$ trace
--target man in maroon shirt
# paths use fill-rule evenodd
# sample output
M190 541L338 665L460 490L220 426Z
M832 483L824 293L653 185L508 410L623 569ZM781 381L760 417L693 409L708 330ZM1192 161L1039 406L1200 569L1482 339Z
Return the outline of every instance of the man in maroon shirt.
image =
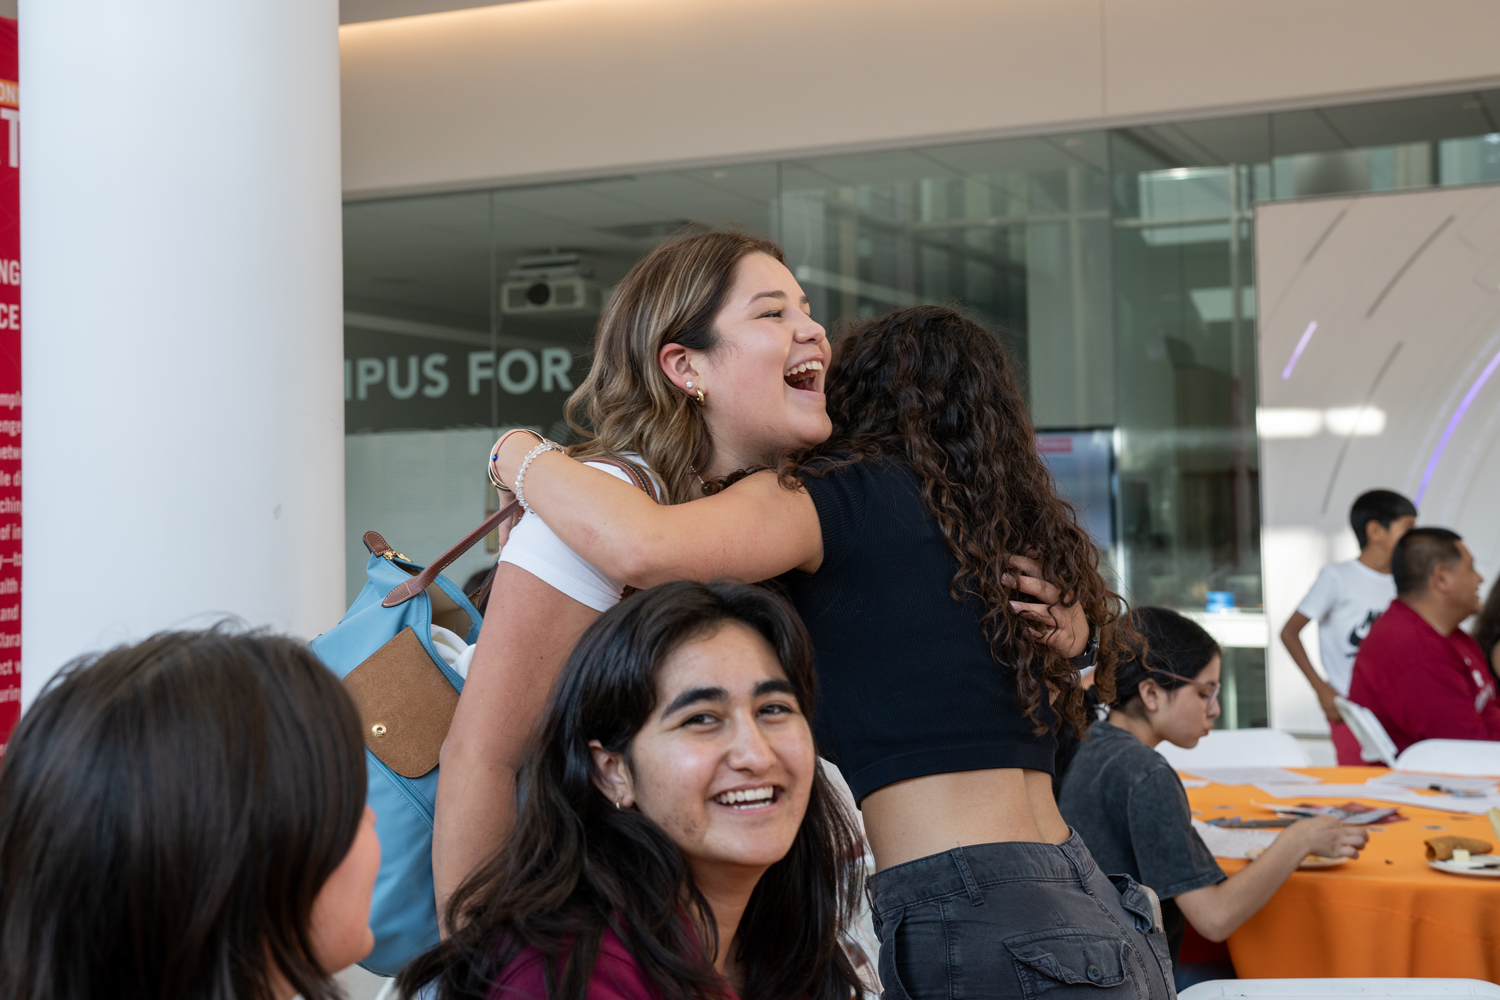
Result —
M1400 752L1413 743L1429 739L1500 740L1500 709L1494 680L1479 645L1457 625L1481 608L1478 591L1482 578L1474 568L1472 555L1456 533L1444 528L1421 527L1410 530L1397 544L1391 559L1398 597L1374 624L1356 656L1349 699L1373 711Z

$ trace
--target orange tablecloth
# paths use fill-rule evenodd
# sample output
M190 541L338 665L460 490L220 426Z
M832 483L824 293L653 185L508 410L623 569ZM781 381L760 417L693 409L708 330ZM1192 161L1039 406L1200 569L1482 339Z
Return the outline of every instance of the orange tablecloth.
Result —
M1403 806L1398 807L1406 821L1371 827L1370 843L1359 858L1326 870L1296 871L1258 914L1232 935L1227 943L1240 978L1388 976L1393 977L1464 977L1500 982L1500 880L1448 875L1426 866L1423 840L1447 834L1477 837L1499 846L1486 818ZM1272 814L1249 804L1269 798L1252 786L1209 786L1187 792L1194 814L1207 821L1217 817L1269 818ZM1384 769L1344 767L1299 769L1331 783L1359 784ZM1306 795L1273 801L1340 804L1350 797L1320 798L1311 784ZM1220 858L1222 868L1231 875L1249 862ZM1375 807L1387 804L1363 798Z

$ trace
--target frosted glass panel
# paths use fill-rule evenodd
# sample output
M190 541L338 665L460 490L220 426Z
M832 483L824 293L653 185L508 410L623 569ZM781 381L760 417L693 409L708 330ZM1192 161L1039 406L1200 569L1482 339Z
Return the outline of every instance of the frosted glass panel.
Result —
M1267 612L1273 631L1290 615L1323 562L1356 554L1346 512L1356 495L1373 488L1392 488L1416 500L1422 524L1450 527L1464 535L1483 574L1492 579L1500 556L1500 520L1493 516L1500 491L1500 378L1494 377L1500 366L1500 185L1332 199L1260 206L1256 214L1258 272L1261 472L1264 490L1264 564ZM1280 644L1271 649L1272 724L1291 729L1321 729L1322 712Z

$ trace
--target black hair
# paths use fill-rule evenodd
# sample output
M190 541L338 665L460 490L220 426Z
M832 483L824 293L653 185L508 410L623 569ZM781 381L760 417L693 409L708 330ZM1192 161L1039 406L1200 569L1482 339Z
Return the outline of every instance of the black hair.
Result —
M20 721L0 767L0 996L30 1000L159 1000L272 1000L273 968L307 1000L333 1000L343 994L314 957L311 922L314 898L355 842L364 809L366 769L357 711L331 672L298 641L264 634L232 634L223 627L208 631L167 633L66 665Z
M1145 643L1144 649L1139 647L1117 667L1115 707L1123 707L1139 696L1139 685L1146 680L1155 681L1162 689L1171 690L1187 685L1220 653L1219 645L1206 630L1181 614L1163 607L1145 606L1131 611L1132 624Z
M1146 606L1133 609L1128 617L1136 638L1128 655L1121 658L1116 667L1114 700L1102 700L1096 688L1085 691L1085 703L1092 712L1101 712L1105 708L1127 709L1138 698L1141 683L1150 679L1166 690L1175 690L1193 681L1221 651L1219 645L1205 629L1180 614L1164 607ZM1053 791L1055 798L1060 796L1064 776L1081 746L1081 739L1068 730L1059 733L1059 744L1054 763Z
M1368 543L1367 530L1368 523L1373 520L1388 530L1394 521L1406 516L1417 517L1417 510L1411 500L1399 493L1390 490L1378 489L1365 492L1355 499L1350 511L1349 521L1362 550Z
M813 650L804 625L786 602L760 587L683 581L636 593L594 621L571 654L550 699L521 784L526 790L511 841L464 882L451 898L447 915L454 934L410 964L398 981L405 996L434 983L443 1000L488 998L502 973L528 945L541 953L549 1000L585 1000L605 928L617 934L663 1000L700 1000L720 995L724 987L711 962L718 949L717 925L681 850L656 824L636 809L619 809L598 789L591 739L612 752L626 752L657 706L657 674L675 649L728 623L740 623L766 638L805 712L815 704ZM738 926L735 955L744 977L743 1000L847 1000L861 989L837 936L852 916L859 891L859 838L851 817L818 767L802 824L788 853L762 875Z
M1392 554L1391 568L1398 595L1405 596L1416 596L1426 591L1435 567L1456 562L1463 557L1456 543L1462 540L1460 535L1449 529L1438 527L1417 527L1406 533L1397 543Z

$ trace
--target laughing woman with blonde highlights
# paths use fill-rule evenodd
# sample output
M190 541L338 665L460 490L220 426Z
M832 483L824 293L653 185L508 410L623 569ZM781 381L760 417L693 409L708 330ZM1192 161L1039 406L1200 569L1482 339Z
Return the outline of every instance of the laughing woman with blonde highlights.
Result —
M809 316L807 300L773 243L740 233L710 232L669 241L638 262L618 285L600 320L590 375L568 401L568 416L585 440L569 452L581 462L621 458L647 468L663 505L678 505L702 496L701 482L772 460L781 449L814 446L831 431L821 390L828 349L824 329ZM561 665L591 622L621 600L624 582L577 554L536 517L524 517L503 547L481 634L442 754L433 834L433 869L439 914L446 918L446 901L458 884L506 843L516 809L516 775ZM596 465L593 470L617 476L637 500L656 506L614 466ZM789 368L810 368L794 387L784 377ZM534 447L534 436L517 432L511 440Z

